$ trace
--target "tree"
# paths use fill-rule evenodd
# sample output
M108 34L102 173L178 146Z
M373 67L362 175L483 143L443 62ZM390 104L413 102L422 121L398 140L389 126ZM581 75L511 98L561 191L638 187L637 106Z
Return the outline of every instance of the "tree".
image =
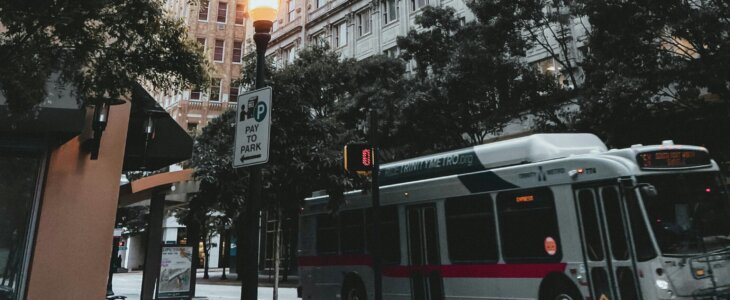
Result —
M0 2L0 23L4 29L0 34L0 61L6 62L0 70L0 89L6 96L12 112L26 112L46 97L46 82L52 72L60 72L60 83L68 83L78 88L79 98L85 100L97 97L118 97L129 93L136 82L145 82L159 89L165 90L207 82L207 71L205 67L205 58L196 43L187 37L182 21L166 18L162 2L157 0L111 0L65 1L41 0L37 1L7 0Z
M723 133L728 126L727 116L730 111L730 73L727 68L730 64L730 41L727 37L730 33L730 9L725 1L696 1L673 0L655 2L585 1L585 8L593 29L589 39L590 53L584 67L586 71L586 98L581 104L581 115L578 121L581 128L593 130L606 138L611 146L625 146L636 142L656 143L658 138L673 138L685 143L703 144L709 147L717 157L727 161L730 151L728 140Z
M408 61L414 59L417 69L412 85L414 86L402 108L409 125L402 133L413 138L414 148L429 151L444 150L483 143L489 135L499 133L507 123L520 117L531 109L531 103L545 102L541 108L550 107L546 102L565 101L554 95L559 93L553 79L540 74L525 64L523 59L528 42L523 34L526 24L524 10L517 1L484 0L467 3L479 20L461 25L452 8L425 7L415 22L424 29L420 31L411 30L406 37L399 37L398 46L405 51L401 56Z
M587 35L590 31L585 15L582 1L566 0L533 0L521 2L522 17L526 23L524 30L528 36L528 47L535 47L546 52L548 57L558 64L552 66L555 70L549 71L558 77L567 76L561 83L571 89L579 89L582 84L582 72L578 62L579 51L577 36ZM577 30L573 23L581 24Z

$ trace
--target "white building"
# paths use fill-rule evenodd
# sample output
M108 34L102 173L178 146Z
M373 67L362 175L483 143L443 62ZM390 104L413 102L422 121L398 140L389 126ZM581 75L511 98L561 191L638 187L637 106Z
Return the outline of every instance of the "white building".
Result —
M410 30L419 28L415 25L415 18L425 5L448 6L454 8L458 17L465 22L476 20L475 16L462 0L281 0L278 17L274 23L272 35L267 51L267 56L273 56L279 66L294 61L299 50L312 43L327 43L344 58L362 59L379 54L395 56L400 52L396 43L397 37L406 35ZM568 41L568 59L573 63L582 61L587 39L586 31L591 28L585 18L569 17L567 23L562 26L555 24L550 28L544 28L546 35L538 34L539 37L546 37L541 46L537 44L527 52L526 60L542 72L556 75L557 80L570 88L571 82L565 81L567 75L560 64L545 47L549 45L563 60L565 55L561 55L558 40ZM579 68L574 73L579 85L584 81L582 72ZM253 26L249 23L247 27L247 38L253 36ZM412 71L413 64L409 64L406 71Z

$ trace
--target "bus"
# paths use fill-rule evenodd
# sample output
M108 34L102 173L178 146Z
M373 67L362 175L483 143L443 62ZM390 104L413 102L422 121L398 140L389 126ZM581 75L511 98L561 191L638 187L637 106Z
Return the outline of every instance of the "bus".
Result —
M382 165L379 175L381 203L378 213L381 224L379 236L383 299L551 299L622 300L635 299L730 299L730 206L725 179L705 148L664 141L659 145L634 145L629 148L609 150L601 140L592 134L536 134ZM370 192L352 191L345 194L344 203L333 212L326 195L306 199L301 216L298 255L301 299L374 299L374 281Z

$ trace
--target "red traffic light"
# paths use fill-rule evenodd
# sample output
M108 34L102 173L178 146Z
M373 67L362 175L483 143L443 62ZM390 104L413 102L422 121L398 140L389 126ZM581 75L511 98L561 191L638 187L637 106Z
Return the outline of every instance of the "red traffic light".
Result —
M344 162L345 170L349 172L366 171L372 171L375 163L375 150L372 145L361 143L347 144L344 149Z

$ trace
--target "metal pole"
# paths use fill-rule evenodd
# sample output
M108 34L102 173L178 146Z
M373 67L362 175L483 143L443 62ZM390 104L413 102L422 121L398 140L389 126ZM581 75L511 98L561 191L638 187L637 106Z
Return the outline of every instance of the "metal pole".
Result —
M144 268L141 295L141 300L149 300L153 299L156 281L159 276L161 257L162 226L164 215L164 209L165 191L154 191L151 198L150 209L149 230L147 242L147 246L144 263Z
M381 262L381 245L379 241L381 233L379 214L380 205L379 182L379 166L377 132L378 119L377 118L377 111L372 108L370 118L370 141L373 146L374 150L372 178L372 207L373 225L374 225L372 242L373 254L374 288L374 300L382 300L382 285Z
M253 166L250 170L250 195L245 215L245 220L240 224L245 224L246 230L246 249L244 257L238 257L244 260L243 268L239 271L244 273L241 291L241 300L257 300L258 284L259 228L259 215L261 203L262 175L260 166ZM254 40L256 44L257 59L256 60L256 77L255 88L259 89L264 87L264 76L265 54L268 43L271 37L269 33L274 23L270 21L255 21L253 25L255 29ZM239 238L239 245L244 241Z

